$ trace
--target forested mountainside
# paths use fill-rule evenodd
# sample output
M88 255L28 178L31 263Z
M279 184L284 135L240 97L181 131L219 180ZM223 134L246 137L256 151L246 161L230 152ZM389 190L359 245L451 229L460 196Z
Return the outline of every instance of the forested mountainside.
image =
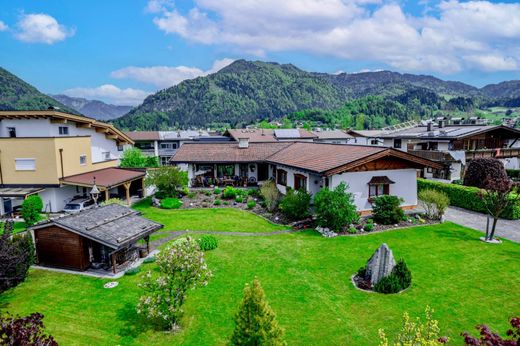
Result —
M73 109L82 114L99 120L109 120L117 118L129 112L134 107L130 106L126 106L109 104L98 100L90 100L83 98L69 96L59 94L61 95L48 95L50 96L68 107Z

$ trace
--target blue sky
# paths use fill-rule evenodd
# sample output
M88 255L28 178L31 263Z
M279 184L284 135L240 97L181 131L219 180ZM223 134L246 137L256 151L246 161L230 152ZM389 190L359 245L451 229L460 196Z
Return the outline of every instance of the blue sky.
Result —
M178 83L184 79L209 74L239 58L292 63L305 70L334 73L339 71L352 72L385 69L403 72L431 74L443 79L458 80L477 86L520 78L520 4L516 1L427 1L345 0L182 0L92 0L16 1L0 0L0 65L47 93L60 93L98 99L119 104L137 104L149 93Z

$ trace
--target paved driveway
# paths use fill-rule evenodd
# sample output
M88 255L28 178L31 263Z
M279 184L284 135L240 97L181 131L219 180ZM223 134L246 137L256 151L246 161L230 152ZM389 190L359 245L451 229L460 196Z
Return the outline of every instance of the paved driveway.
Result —
M485 214L478 213L464 209L455 207L449 207L445 214L447 220L471 228L485 232L486 226L486 220L487 218ZM500 219L497 223L495 234L496 236L508 239L520 243L520 220L510 220ZM492 218L490 221L490 228L492 223Z

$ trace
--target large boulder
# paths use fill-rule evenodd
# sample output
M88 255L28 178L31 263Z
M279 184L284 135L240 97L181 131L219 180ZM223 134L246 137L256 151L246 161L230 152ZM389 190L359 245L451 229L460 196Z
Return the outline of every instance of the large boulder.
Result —
M378 283L383 277L390 275L392 271L396 264L392 251L385 242L374 252L374 253L367 263L366 268L366 279L369 279L371 284L374 285Z

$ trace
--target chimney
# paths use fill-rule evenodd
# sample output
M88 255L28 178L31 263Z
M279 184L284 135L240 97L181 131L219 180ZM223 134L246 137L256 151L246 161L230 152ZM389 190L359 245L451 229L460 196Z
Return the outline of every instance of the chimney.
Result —
M433 124L431 121L427 123L427 131L430 132L433 130Z
M239 138L239 145L238 143L239 148L248 148L249 146L249 138Z
M445 121L446 120L442 119L438 121L438 127L440 128L444 128L445 124Z

